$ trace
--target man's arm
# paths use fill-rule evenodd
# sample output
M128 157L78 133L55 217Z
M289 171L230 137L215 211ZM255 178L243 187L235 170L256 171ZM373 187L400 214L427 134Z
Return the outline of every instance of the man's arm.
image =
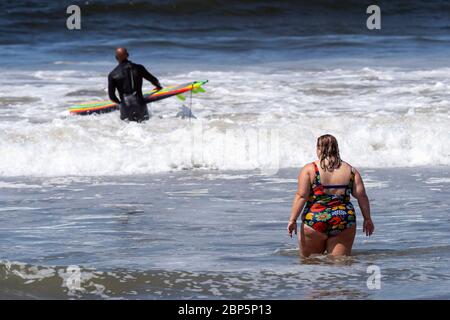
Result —
M162 89L162 87L158 79L149 72L148 72L144 66L141 66L140 70L141 72L142 77L153 84L158 89Z
M114 81L114 80L110 74L108 77L108 92L110 100L118 104L120 104L120 100L117 98L116 93L116 87Z

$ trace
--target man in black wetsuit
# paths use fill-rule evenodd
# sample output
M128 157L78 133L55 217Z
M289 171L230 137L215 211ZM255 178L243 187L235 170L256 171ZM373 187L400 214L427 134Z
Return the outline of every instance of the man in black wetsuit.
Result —
M142 88L143 78L152 83L158 90L163 89L158 80L158 79L148 72L143 65L135 64L128 60L128 51L124 48L116 48L116 58L119 64L108 76L108 91L110 99L114 102L118 103L120 107L120 118L123 120L127 119L131 121L135 121L139 122L149 119L148 109L143 97ZM119 91L120 101L117 97L115 92L116 88Z

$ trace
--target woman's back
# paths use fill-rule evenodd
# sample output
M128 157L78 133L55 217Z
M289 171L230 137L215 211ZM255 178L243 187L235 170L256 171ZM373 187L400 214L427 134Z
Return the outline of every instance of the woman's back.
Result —
M324 187L324 192L328 194L343 195L345 194L345 190L349 183L351 178L352 168L347 162L341 161L339 168L337 166L331 170L322 168L319 161L314 161L319 171L320 182ZM326 159L324 165L326 168L327 166Z

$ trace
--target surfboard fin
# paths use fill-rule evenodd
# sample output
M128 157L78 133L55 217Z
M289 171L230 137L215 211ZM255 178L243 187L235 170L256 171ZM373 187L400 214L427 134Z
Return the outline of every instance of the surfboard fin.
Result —
M201 87L197 87L199 88L192 89L192 93L196 94L199 93L206 92L206 90Z
M186 97L184 95L180 94L176 95L176 97L182 101L185 101L186 99Z

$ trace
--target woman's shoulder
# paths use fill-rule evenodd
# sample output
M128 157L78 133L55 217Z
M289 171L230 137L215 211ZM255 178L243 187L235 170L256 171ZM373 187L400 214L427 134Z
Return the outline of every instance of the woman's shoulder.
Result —
M314 163L315 162L309 162L300 169L300 173L298 174L304 173L308 173L308 174L312 172L312 173L315 172Z
M344 167L352 168L353 166L347 162L343 160L341 160L341 165L346 166Z
M354 173L356 174L358 172L357 169L347 162L342 160L342 164L343 164L349 168L349 170L350 170Z
M302 170L306 170L311 171L309 170L315 171L315 161L312 161L303 166Z

